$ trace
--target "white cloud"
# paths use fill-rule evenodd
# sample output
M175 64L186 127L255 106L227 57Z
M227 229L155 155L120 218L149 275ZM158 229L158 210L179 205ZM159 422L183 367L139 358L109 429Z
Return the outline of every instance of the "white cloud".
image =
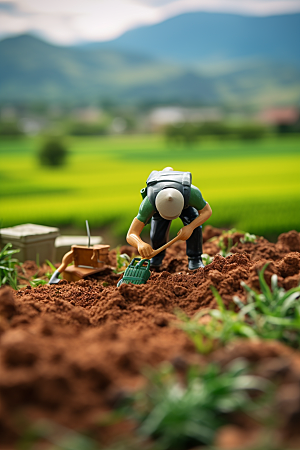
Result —
M73 0L0 0L0 10L1 36L14 33L35 32L57 43L68 44L84 40L105 40L114 38L133 27L160 22L165 19L185 12L196 11L234 12L243 14L266 15L300 11L300 0L183 0Z
M175 0L177 1L170 2L163 8L165 14L170 15L179 14L188 11L215 11L237 13L259 15L266 15L279 14L300 11L300 0L242 0L209 0L209 2L206 0Z
M120 0L109 0L101 3L101 7L92 15L86 11L84 14L75 16L72 22L80 34L85 36L86 39L93 39L97 38L108 39L113 38L133 27L143 24L149 24L154 23L160 20L159 12L155 9L137 2Z
M17 16L13 17L6 11L0 11L1 30L2 34L7 33L20 33L24 32L28 30L28 20L25 18L21 16Z
M100 40L111 39L121 34L127 30L135 26L154 23L160 20L159 9L144 4L136 1L128 0L104 0L100 1L90 0L83 1L73 0L65 0L61 1L55 0L50 1L22 0L22 2L15 2L15 9L11 11L1 10L1 0L0 1L0 9L1 35L5 34L30 31L46 36L50 40L66 44L82 40Z

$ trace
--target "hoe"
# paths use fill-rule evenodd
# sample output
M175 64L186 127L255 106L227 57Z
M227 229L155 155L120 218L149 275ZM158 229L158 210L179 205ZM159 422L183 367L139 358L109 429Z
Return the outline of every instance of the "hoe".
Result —
M146 283L149 278L151 274L149 269L150 265L150 259L157 255L159 253L164 250L177 241L180 240L180 236L176 236L176 237L158 249L154 250L148 259L134 258L129 265L125 271L122 279L118 282L117 287L124 283L128 284L130 283L138 285L138 284L142 284Z

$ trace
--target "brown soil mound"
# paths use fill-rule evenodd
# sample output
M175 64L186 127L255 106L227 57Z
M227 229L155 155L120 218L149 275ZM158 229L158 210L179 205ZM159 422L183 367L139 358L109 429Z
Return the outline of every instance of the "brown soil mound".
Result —
M241 280L258 289L258 271L267 261L271 261L265 273L268 284L273 273L278 275L279 284L287 289L298 285L300 281L300 234L294 231L280 235L276 244L261 238L255 243L241 244L238 232L233 235L232 255L225 258L217 254L219 250L217 241L220 231L207 226L204 235L204 252L216 256L210 265L192 272L188 271L184 243L176 243L167 252L161 272L153 273L146 284L137 286L123 284L120 288L115 287L120 276L108 271L93 279L70 283L62 281L57 285L40 286L34 289L29 287L16 292L7 287L0 289L0 446L14 442L23 431L18 418L22 417L22 423L42 417L74 429L91 431L100 439L106 435L96 422L102 413L109 410L124 391L135 389L144 383L143 368L147 366L155 366L164 361L204 364L208 360L216 360L222 364L240 356L258 364L258 372L268 371L268 378L279 377L285 383L291 383L299 397L300 375L300 361L298 353L278 343L266 343L256 344L245 342L233 344L226 350L218 350L206 358L196 353L193 343L182 331L171 325L175 319L174 310L178 307L190 316L203 308L216 308L210 285L216 286L226 305L231 303L234 295L244 298L244 292L240 284ZM286 415L288 426L284 427L292 438L295 433L293 426L296 417L300 416L300 406L292 408L284 395L288 395L282 387L281 399L287 411ZM26 262L24 266L35 273L37 268ZM208 240L214 236L218 237L213 241ZM112 251L112 260L116 257Z

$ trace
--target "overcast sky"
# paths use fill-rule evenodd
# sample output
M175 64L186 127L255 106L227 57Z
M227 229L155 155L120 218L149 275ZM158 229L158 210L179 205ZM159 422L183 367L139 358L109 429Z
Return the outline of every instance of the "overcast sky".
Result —
M63 44L70 44L85 41L96 41L113 39L131 28L144 25L157 23L168 18L185 12L198 11L223 12L256 15L267 15L300 12L300 0L0 0L0 37L29 32L37 34L53 42Z

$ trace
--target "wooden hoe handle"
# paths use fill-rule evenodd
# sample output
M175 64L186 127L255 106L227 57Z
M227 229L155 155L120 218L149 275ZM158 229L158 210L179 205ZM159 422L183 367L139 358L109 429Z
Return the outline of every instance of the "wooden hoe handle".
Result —
M158 249L154 250L151 254L147 259L151 259L152 258L162 251L164 250L177 241L180 240L180 236L177 235L176 237Z

